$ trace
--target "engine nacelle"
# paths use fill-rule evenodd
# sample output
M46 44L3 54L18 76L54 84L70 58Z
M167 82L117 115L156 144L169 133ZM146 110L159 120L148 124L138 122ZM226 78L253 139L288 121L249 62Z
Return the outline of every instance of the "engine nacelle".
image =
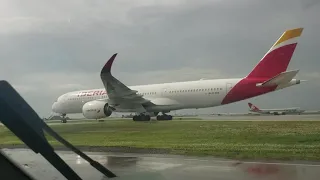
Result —
M82 112L85 118L90 119L98 119L108 117L112 114L112 110L109 106L108 103L101 101L91 101L86 103L85 103L82 108Z

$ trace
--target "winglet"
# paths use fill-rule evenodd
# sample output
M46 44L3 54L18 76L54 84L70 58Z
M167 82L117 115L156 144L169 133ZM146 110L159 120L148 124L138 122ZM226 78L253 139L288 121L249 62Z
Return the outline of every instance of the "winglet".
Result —
M101 74L106 73L110 73L111 72L111 68L115 58L117 55L117 53L115 53L107 62L104 66L101 71Z

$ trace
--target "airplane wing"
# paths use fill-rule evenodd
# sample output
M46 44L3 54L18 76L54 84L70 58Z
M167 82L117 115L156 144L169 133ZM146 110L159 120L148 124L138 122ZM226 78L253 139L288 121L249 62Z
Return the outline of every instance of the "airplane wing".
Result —
M138 94L137 95L137 91L131 89L125 85L117 79L111 74L111 68L115 58L117 56L117 52L109 59L102 69L100 75L102 81L106 90L109 100L107 101L111 104L116 105L127 104L134 105L142 107L141 105L144 103L150 103L150 101L142 97L142 95Z

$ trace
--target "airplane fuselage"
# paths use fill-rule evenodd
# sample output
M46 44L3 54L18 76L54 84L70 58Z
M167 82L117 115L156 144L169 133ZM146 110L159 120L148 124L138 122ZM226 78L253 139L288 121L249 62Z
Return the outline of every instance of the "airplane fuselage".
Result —
M256 84L264 81L266 79L254 79L238 78L236 79L227 79L205 80L192 81L169 83L145 85L133 86L129 86L130 89L135 90L146 99L150 100L154 105L145 107L147 112L168 112L174 110L185 109L204 108L217 106L246 99L286 87L293 85L298 84L298 80L294 80L284 86L266 87L256 87ZM82 108L84 104L91 101L104 99L104 100L108 101L108 95L104 88L99 89L95 89L69 92L59 97L57 101L53 104L52 108L54 112L62 114L82 113ZM123 107L120 106L115 108L114 112L137 112L138 109L134 107Z
M230 90L227 86L227 81L231 85L236 84L241 79L221 79L219 80L205 80L181 82L157 84L133 86L128 86L130 89L135 90L146 99L158 105L146 107L147 112L158 112L192 108L203 108L221 105L223 99ZM101 99L105 99L108 100L108 96L105 88L96 89L77 91L70 92L59 97L57 102L54 103L53 108L55 112L63 114L78 113L82 113L82 108L84 104L90 101ZM118 107L114 112L136 112L135 108Z
M257 111L258 110L249 110L252 112L263 114L300 114L306 111L304 110L299 109L301 108L287 108L285 109L261 109Z

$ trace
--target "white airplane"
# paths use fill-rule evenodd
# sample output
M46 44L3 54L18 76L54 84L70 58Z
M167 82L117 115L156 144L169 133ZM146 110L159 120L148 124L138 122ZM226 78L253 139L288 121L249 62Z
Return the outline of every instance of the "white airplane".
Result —
M249 108L251 108L248 110L255 113L266 114L283 115L288 114L300 114L306 111L304 110L302 110L298 107L287 108L273 109L260 109L256 106L251 103L248 103Z
M297 79L293 79L299 70L287 71L287 68L297 45L297 40L302 33L303 28L298 28L285 31L281 36L246 77L229 79L207 79L194 81L154 84L134 86L127 86L122 83L111 74L111 68L117 54L114 54L108 61L102 69L100 76L105 88L100 89L93 89L69 92L60 96L52 105L52 111L61 114L63 118L67 114L82 113L85 118L92 119L98 119L108 117L114 112L132 112L136 114L133 118L134 121L149 121L151 116L156 116L157 120L171 120L172 116L164 114L174 110L185 109L204 108L218 106L228 104L286 88L300 83L301 81ZM240 60L238 65L242 65ZM160 111L163 115L158 115Z

